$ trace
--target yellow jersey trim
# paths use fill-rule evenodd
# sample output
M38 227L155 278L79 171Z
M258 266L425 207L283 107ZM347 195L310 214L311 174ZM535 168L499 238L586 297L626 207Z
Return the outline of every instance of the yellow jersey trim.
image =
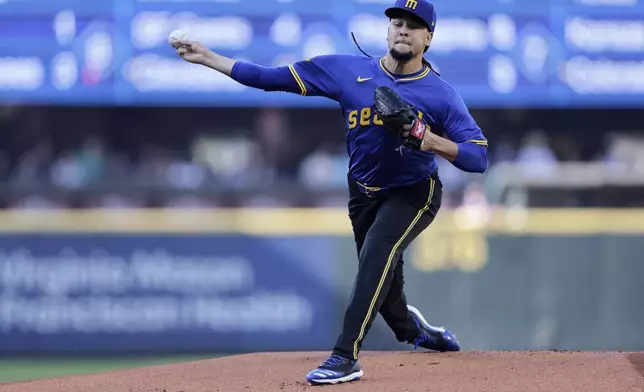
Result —
M388 71L384 65L385 56L379 59L379 65L382 70L391 78L398 81L413 81L421 79L428 75L431 71L430 66L429 68L426 64L424 69L420 74L413 77L412 77L397 79Z
M474 143L478 145L484 146L487 147L488 145L488 141L486 140L469 140L466 142Z
M307 94L306 86L295 69L293 65L288 65L289 69L294 78L298 84L301 90L301 95L304 96Z

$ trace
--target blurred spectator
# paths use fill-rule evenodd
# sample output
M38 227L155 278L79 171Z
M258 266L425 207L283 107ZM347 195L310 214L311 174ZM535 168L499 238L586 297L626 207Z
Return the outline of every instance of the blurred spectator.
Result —
M83 167L79 158L73 151L67 150L57 159L55 161L50 172L52 183L60 187L69 188L78 188L84 185L87 179L88 174L85 167Z
M464 230L479 229L485 226L488 222L490 218L491 210L486 194L485 189L480 183L472 182L467 185L463 197L463 201L460 206L456 208L455 222L459 228Z
M548 143L545 133L538 131L531 131L524 139L517 153L516 162L522 165L524 173L535 175L547 174L552 173L556 167L557 159L554 153Z
M218 183L225 187L236 189L248 187L254 184L262 184L273 179L272 175L266 173L271 169L262 162L258 146L249 139L240 137L204 136L194 142L192 152L194 161L201 164L210 171Z
M154 207L182 208L310 206L347 206L346 178L349 159L347 155L343 120L336 110L267 108L225 109L130 109L124 112L108 109L0 107L0 181L4 182L0 196L0 208L131 208ZM509 189L511 183L520 177L542 179L560 169L559 162L579 162L589 159L603 162L617 174L631 173L630 181L644 170L644 143L641 138L603 131L588 135L588 124L578 123L567 131L537 130L525 133L521 127L500 133L496 131L520 124L526 128L536 122L524 112L518 117L498 118L509 122L486 127L486 136L490 139L489 170L484 175L465 173L443 158L436 157L443 185L443 208L481 209L486 205L507 204L516 192ZM587 199L575 196L575 206ZM495 170L510 167L511 172Z
M5 152L0 150L0 182L4 182L8 180L11 172L11 167L9 157L7 153Z
M263 162L262 168L263 174L277 181L284 180L294 180L297 175L297 170L298 162L296 161L297 143L293 140L293 136L288 121L288 119L283 109L273 108L264 108L259 110L259 113L256 119L255 128L257 132L257 142Z
M52 146L49 139L43 139L37 143L35 147L25 152L19 157L14 173L15 180L21 183L39 181L43 181L47 176L52 163Z
M513 162L516 156L516 152L509 140L506 139L494 144L494 148L491 148L491 152L489 154L489 159L490 163L494 164L506 162Z
M87 182L91 182L98 181L103 176L106 163L106 159L103 142L98 136L94 135L88 136L80 147L77 155L78 157L79 165L84 168L84 170Z
M312 188L339 188L344 189L347 184L347 174L349 159L345 153L333 153L331 148L322 146L305 158L300 167L300 178L303 185Z
M8 202L8 207L14 209L35 209L39 210L65 208L70 206L63 201L57 200L49 195L31 194L16 197Z
M141 208L146 207L145 203L140 202L134 197L128 197L128 196L110 193L111 194L102 195L91 199L87 207L92 208L120 209L131 208Z
M149 184L162 183L166 177L166 174L171 161L172 160L170 152L162 148L152 145L148 145L143 147L140 155L138 171L138 181L143 184Z
M197 195L186 194L168 198L168 202L164 204L164 208L181 209L206 208L212 208L217 207L217 203L211 201Z

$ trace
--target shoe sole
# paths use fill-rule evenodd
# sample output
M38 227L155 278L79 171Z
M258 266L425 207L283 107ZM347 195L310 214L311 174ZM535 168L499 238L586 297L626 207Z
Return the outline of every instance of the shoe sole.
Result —
M408 310L412 312L426 328L439 332L442 334L446 331L446 329L441 327L437 327L432 325L427 322L418 309L411 305L407 305Z
M359 371L340 378L332 379L320 379L308 380L310 386L311 385L335 384L341 383L355 381L359 380L364 374L363 370Z

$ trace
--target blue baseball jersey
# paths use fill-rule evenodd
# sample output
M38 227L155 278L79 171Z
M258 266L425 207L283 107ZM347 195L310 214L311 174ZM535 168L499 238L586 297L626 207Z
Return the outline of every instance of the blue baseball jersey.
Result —
M374 92L377 86L389 86L418 111L419 115L430 127L431 131L456 143L473 143L487 147L487 140L471 115L463 101L456 91L427 65L416 74L398 75L390 73L384 66L384 58L371 58L353 55L323 55L289 65L289 69L299 88L298 94L309 96L322 96L337 101L343 110L346 126L346 148L350 158L349 173L355 180L366 186L381 187L403 186L425 179L438 169L434 152L415 151L403 146L401 138L383 126L374 109Z

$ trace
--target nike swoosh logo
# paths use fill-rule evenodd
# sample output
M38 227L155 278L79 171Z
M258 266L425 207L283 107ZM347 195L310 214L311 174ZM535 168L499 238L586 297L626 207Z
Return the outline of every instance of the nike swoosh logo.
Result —
M358 77L357 79L358 83L359 83L373 79L370 77L371 78L366 78Z

